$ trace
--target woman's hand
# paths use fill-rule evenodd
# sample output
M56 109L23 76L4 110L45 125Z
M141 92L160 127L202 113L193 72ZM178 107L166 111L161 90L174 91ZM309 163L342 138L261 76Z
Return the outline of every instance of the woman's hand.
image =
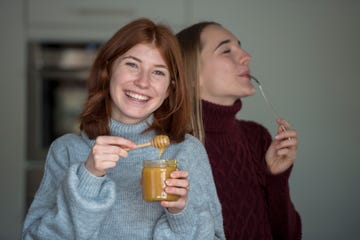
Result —
M116 136L100 136L96 138L95 143L85 163L85 166L89 172L96 176L100 177L106 175L106 169L115 167L120 157L126 158L128 155L127 151L122 148L126 147L131 148L135 147L135 143L123 138Z
M278 126L278 130L277 134L268 149L265 156L268 167L271 174L279 174L287 170L294 162L296 158L297 152L298 143L297 138L297 131L291 128L290 124L283 119L277 119Z
M171 173L171 178L167 179L166 182L167 187L165 189L166 193L171 194L178 195L179 199L176 201L161 201L161 206L167 208L170 213L177 213L181 211L185 208L187 200L189 188L189 182L187 178L188 176L188 172L183 170L179 170Z

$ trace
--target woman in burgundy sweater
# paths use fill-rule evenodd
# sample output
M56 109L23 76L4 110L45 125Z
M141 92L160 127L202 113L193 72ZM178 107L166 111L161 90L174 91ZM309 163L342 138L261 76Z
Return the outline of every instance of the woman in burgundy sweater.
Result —
M236 115L241 109L242 105L241 98L253 95L256 91L250 80L250 70L248 65L251 59L250 55L242 49L240 43L232 33L216 22L200 22L181 31L177 35L182 47L187 79L190 87L189 91L193 93L193 103L196 115L194 125L195 133L204 143L209 155L220 200L222 204L223 212L225 233L227 238L236 240L243 239L249 240L276 239L301 239L301 218L295 209L290 197L288 181L297 152L297 133L284 119L277 119L278 128L276 136L272 139L270 132L258 123L236 119Z

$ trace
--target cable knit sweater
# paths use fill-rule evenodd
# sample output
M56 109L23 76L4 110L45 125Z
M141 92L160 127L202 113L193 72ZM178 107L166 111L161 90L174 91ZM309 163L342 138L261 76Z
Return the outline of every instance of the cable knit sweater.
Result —
M301 223L300 218L291 201L289 192L288 179L292 168L283 173L275 176L269 174L264 157L265 153L271 142L271 137L268 131L262 126L254 122L238 120L234 117L241 108L242 104L240 100L232 106L222 106L203 101L203 115L205 131L205 144L213 171L215 181L222 206L226 238L230 240L237 240L244 239L248 240L287 239L301 239Z
M121 158L115 168L109 169L104 177L97 177L89 173L83 165L95 140L89 140L83 132L81 135L71 134L64 135L53 142L51 146L46 160L44 176L25 220L22 239L98 239L128 239L134 240L155 239L159 240L164 239L224 239L221 209L206 152L202 144L194 136L187 135L185 141L170 145L163 154L163 158L176 158L178 162L178 168L188 170L191 189L186 206L180 213L172 214L162 207L159 202L146 202L142 200L142 188L139 182L141 177L142 163L144 159L158 159L158 149L151 147L132 150L127 158ZM149 142L155 135L154 131L142 133L153 118L149 117L146 121L135 125L127 125L111 120L110 124L111 134L129 139L137 143Z

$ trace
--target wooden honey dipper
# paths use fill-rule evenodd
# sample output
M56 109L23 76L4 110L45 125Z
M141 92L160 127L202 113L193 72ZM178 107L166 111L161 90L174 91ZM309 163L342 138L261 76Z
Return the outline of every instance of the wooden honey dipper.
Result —
M167 146L168 147L170 144L170 140L168 136L166 135L158 135L154 137L153 138L151 142L149 142L145 143L136 145L133 149L137 149L137 148L141 148L149 146L152 146L159 149L160 151L159 156L161 156L161 155ZM132 149L126 148L123 149L127 151L132 150Z

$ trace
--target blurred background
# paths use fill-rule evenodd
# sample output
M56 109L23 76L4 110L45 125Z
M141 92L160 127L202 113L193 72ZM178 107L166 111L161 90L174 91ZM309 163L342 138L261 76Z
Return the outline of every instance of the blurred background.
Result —
M303 226L303 240L335 239L356 240L360 234L360 191L357 185L360 181L360 127L359 75L360 63L360 2L356 0L229 0L222 1L212 0L101 0L78 1L74 0L0 0L0 100L1 118L0 131L1 135L0 214L0 239L19 239L24 217L41 178L43 165L48 145L56 137L68 131L77 131L76 117L81 108L86 93L84 89L87 72L99 46L124 24L138 17L147 17L169 25L176 32L184 27L201 20L217 21L237 35L243 46L252 56L251 70L261 83L268 97L280 115L286 119L298 130L300 143L298 157L290 179L292 198L302 218ZM269 128L273 134L276 130L274 118L258 90L256 95L244 100L243 110L238 114L239 118L256 120Z

